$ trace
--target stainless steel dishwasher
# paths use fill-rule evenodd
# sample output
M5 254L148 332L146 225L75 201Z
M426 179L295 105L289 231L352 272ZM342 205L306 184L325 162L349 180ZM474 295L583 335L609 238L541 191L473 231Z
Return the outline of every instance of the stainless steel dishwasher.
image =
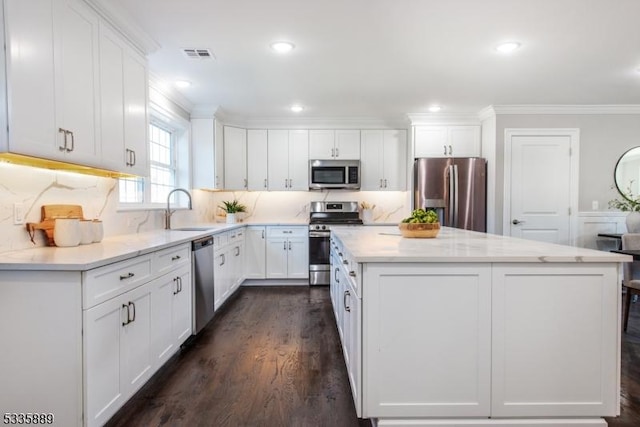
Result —
M194 265L194 282L195 286L194 293L194 307L193 326L194 334L199 333L203 327L207 325L214 315L214 292L213 237L209 236L192 242L192 246Z

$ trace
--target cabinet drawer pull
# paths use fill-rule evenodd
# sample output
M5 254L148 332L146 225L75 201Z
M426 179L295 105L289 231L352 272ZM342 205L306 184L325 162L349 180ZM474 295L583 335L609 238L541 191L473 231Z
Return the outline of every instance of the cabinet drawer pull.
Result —
M356 275L355 271L350 271L349 274L349 276L354 277L356 277Z
M175 255L177 256L173 256L171 259L171 261L175 261L181 259L181 256L179 255Z
M135 276L135 274L131 272L130 272L126 275L120 275L120 280L125 280L131 278Z
M130 316L129 305L127 304L122 304L122 308L126 308L127 313L126 318L126 322L122 322L122 326L125 326L129 324L130 322Z
M344 261L343 259L343 264L348 265L349 261L345 259Z

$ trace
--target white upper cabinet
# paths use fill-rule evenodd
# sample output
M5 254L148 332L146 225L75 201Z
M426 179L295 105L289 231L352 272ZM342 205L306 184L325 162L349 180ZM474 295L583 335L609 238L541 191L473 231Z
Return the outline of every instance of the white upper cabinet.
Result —
M5 4L8 127L9 135L8 142L0 147L2 151L140 175L147 174L147 88L148 84L146 59L105 22L88 4L81 0L6 0Z
M268 150L267 137L267 131L251 129L247 131L247 170L248 190L255 191L261 190L266 191L268 188L267 161Z
M382 190L387 191L406 191L407 144L406 130L363 130L361 134L362 138L361 151L361 190L370 191Z
M268 184L269 190L287 190L308 191L309 131L305 130L268 130Z
M248 186L247 177L247 130L229 126L224 126L224 175L225 189L230 190L246 190Z
M223 189L223 172L224 168L223 139L223 126L213 118L191 118L192 162L193 187L201 189Z
M309 133L309 159L329 159L356 160L360 160L360 130L311 130Z
M99 58L98 54L99 38L99 18L86 4L77 0L42 0L34 1L8 0L5 4L5 21L7 28L7 70L9 109L9 145L4 149L12 152L92 166L100 166L100 151L98 129L99 113Z
M148 170L147 139L147 71L145 58L133 50L122 37L108 27L105 23L101 21L100 30L100 61L101 127L102 165L108 169L139 175L146 175Z
M466 126L416 126L414 129L414 155L416 158L423 157L478 157L481 155L480 144L480 126L472 125Z

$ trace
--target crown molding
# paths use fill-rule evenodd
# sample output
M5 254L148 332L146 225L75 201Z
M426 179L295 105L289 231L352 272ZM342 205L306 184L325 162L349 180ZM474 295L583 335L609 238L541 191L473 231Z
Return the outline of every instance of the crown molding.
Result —
M218 109L215 114L216 118L225 124L232 125L249 129L400 129L405 129L410 126L406 119L391 119L364 117L247 117L230 115L225 113L223 109Z
M458 114L452 113L448 114L436 113L409 113L407 116L409 121L412 126L421 125L480 125L480 120L477 113L462 113Z
M161 94L184 110L185 110L189 115L194 108L194 104L179 92L175 90L173 86L153 72L149 70L149 86Z
M494 109L495 114L514 114L536 114L540 115L545 114L564 114L568 115L581 114L640 114L640 105L636 104L630 104L608 105L603 105L498 105L490 106L482 110L479 114L490 108Z
M496 116L496 112L493 106L491 105L489 106L484 108L479 111L477 115L479 119L479 120L483 121L491 118L495 118Z
M85 0L99 15L121 33L142 53L146 56L156 51L162 46L141 28L125 10L113 3L113 1L105 0Z
M221 113L218 105L204 105L195 105L192 109L190 113L191 118L208 118L221 117Z

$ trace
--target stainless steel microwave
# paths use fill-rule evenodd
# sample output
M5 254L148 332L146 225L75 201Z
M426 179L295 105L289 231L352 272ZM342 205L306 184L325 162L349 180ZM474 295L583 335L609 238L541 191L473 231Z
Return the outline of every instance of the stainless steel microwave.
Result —
M309 160L309 189L315 190L322 189L350 189L355 190L360 189L360 160Z

